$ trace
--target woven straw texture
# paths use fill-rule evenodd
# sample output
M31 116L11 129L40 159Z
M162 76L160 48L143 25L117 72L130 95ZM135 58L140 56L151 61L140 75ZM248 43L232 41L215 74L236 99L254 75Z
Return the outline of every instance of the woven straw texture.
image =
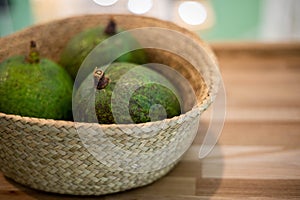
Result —
M35 26L6 37L0 39L0 62L10 56L27 53L29 41L33 39L38 43L41 56L58 61L61 51L70 38L84 29L106 23L112 17L123 30L145 27L159 27L176 31L193 40L199 47L189 47L185 41L178 41L174 47L187 53L186 59L173 53L164 50L148 49L147 52L151 62L166 64L182 74L191 84L195 92L197 100L197 106L192 109L189 94L185 95L186 105L186 112L178 117L161 121L138 124L118 125L102 125L25 117L0 113L0 170L7 176L18 182L36 189L63 194L86 195L99 195L122 191L146 185L158 179L170 171L180 159L178 152L185 152L191 143L197 131L200 115L213 101L217 91L219 81L215 58L208 46L204 43L193 33L172 23L152 18L129 15L88 15L69 18ZM147 36L148 42L155 41L165 42L166 38L153 36ZM197 72L189 60L199 67L202 75ZM105 139L99 139L99 131L105 135ZM101 159L94 156L101 151ZM161 149L167 154L156 154ZM177 147L172 148L175 140ZM181 85L174 80L175 85ZM79 128L83 134L78 134ZM119 150L126 153L121 155Z

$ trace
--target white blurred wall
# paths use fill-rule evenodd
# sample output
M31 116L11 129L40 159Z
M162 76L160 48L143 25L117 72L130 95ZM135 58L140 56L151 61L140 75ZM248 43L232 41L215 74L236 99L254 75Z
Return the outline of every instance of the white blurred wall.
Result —
M265 41L279 41L277 40L283 41L300 40L300 0L264 0L262 8L261 35L261 39Z

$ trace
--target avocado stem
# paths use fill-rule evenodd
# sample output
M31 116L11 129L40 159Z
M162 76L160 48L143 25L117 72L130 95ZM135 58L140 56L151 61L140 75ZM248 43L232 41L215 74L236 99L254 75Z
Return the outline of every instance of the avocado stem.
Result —
M117 34L116 33L116 23L113 18L111 18L108 24L105 29L104 33L110 36Z
M104 72L96 67L93 73L94 79L94 85L98 91L99 90L103 89L108 85L109 81L109 78L105 77L105 76Z
M27 61L32 64L37 63L39 63L40 59L39 52L38 53L36 42L32 40L31 42L30 40L30 49L29 54L26 58Z

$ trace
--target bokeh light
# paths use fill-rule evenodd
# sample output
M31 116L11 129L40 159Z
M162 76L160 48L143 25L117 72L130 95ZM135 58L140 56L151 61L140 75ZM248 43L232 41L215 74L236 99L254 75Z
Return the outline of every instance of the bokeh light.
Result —
M143 14L147 12L151 9L153 5L153 1L151 0L129 0L128 3L128 7L129 11L130 11L135 14Z
M180 4L178 8L179 15L184 22L190 25L199 25L203 23L204 23L207 18L207 12L205 7L200 2L192 1L185 1Z
M110 6L116 3L118 0L93 0L95 3L101 6Z

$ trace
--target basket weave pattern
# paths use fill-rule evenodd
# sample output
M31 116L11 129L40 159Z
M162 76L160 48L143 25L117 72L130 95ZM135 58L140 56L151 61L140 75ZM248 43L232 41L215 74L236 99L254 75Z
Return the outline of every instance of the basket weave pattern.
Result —
M163 157L153 157L151 153L171 144L174 138L179 138L176 150L183 151L193 141L199 120L199 116L212 102L217 90L216 85L218 79L214 70L210 65L215 65L214 56L206 45L194 34L171 23L145 17L135 16L113 15L114 19L123 30L142 27L160 27L178 31L193 39L207 51L208 55L201 55L202 69L203 75L208 77L209 81L205 83L202 77L196 73L191 65L184 59L170 53L156 50L147 50L152 62L157 62L169 65L178 71L191 82L196 94L198 107L176 117L162 121L138 124L120 125L103 125L71 122L46 119L40 119L0 113L0 170L7 176L18 182L36 189L57 193L81 195L97 195L117 192L149 184L158 179L170 171L181 158L177 155L171 155L177 152L170 152L170 157L175 159L170 163L164 164ZM71 37L86 28L104 24L110 19L110 14L75 17L56 21L32 27L15 34L0 39L0 62L11 55L26 54L28 47L28 42L33 39L40 45L40 55L57 61L63 48ZM148 167L156 170L135 173L119 169L118 163L110 162L111 158L115 159L121 156L113 150L105 143L101 143L97 137L97 132L101 129L116 147L132 153L144 155L145 163ZM91 151L86 148L77 132L78 126L87 131L87 137L89 142L101 147L103 157L108 163L98 161ZM126 161L129 165L136 165L137 161L130 159L129 155ZM199 51L190 56L199 57ZM150 133L155 133L152 137L148 137Z

